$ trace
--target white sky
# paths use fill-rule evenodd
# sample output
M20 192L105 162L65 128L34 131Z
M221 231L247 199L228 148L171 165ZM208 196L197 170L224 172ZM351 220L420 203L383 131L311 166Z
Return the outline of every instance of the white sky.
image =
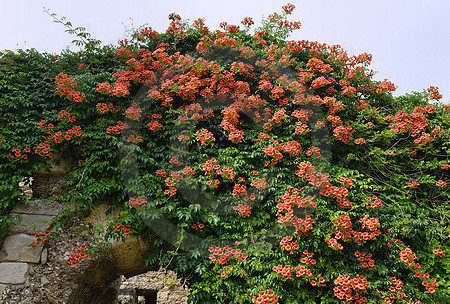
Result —
M53 0L0 0L0 50L9 49L32 48L53 53L57 53L66 48L77 49L69 43L74 38L65 33L64 26L52 22L52 18L42 11L45 6L60 17L64 16L75 26L84 26L92 36L106 43L114 43L126 37L126 30L146 24L163 33L169 24L167 16L173 12L180 14L182 18L192 21L200 17L205 18L210 29L217 29L221 20L237 26L244 17L253 17L258 25L262 17L281 10L281 6L290 2L296 6L291 20L302 21L302 28L293 34L289 39L300 40L304 39L340 45L351 55L367 52L373 55L372 69L376 71L375 79L380 80L387 78L397 86L396 96L413 91L421 91L431 85L439 87L445 103L450 102L450 0L262 0L195 0L191 1L133 0L79 0L75 1Z

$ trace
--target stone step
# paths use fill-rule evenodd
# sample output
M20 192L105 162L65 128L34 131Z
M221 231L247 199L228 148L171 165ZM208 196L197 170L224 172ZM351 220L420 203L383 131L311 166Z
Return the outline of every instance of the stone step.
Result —
M0 265L0 284L8 285L10 284L15 285L20 284L24 284L26 281L26 276L30 266L26 263L3 262Z
M35 241L35 237L24 234L14 234L16 235L11 235L6 238L0 251L0 262L3 262L7 261L12 262L17 262L40 263L41 259L41 255L43 248L43 243L41 243L32 248L31 244Z
M52 201L44 202L40 200L35 200L16 206L12 211L13 213L43 215L55 216L62 210L62 206L56 201Z
M25 214L21 214L21 219L15 219L10 226L10 233L13 234L23 233L32 235L33 234L42 234L45 230L49 229L51 225L51 221L55 216L45 215ZM15 213L11 213L12 217L19 215L19 214Z

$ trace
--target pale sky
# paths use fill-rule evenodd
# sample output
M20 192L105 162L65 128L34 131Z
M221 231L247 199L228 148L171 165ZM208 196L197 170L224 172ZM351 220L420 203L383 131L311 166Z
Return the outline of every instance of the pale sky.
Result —
M305 39L330 44L339 44L351 55L367 52L373 55L372 69L376 71L375 80L387 78L397 86L396 96L413 91L421 91L431 85L439 87L444 102L450 103L450 0L294 0L290 2L296 6L290 20L302 21L302 28L294 33L289 39L300 40ZM281 6L287 4L289 0L220 0L194 1L128 0L79 0L75 1L53 0L0 0L0 50L8 49L35 48L40 51L57 53L66 48L77 49L69 43L74 38L66 33L64 26L52 22L52 18L42 11L45 6L60 17L64 16L75 26L84 26L93 37L109 44L125 38L127 29L146 24L163 33L169 24L167 16L174 12L191 21L201 17L206 19L206 24L212 30L217 29L221 20L237 26L244 17L253 17L258 25L262 17L281 10Z

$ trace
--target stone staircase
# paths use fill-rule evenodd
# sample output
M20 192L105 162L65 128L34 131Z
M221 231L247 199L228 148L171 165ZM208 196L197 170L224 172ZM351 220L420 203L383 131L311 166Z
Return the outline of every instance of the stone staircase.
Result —
M14 216L19 215L20 217L14 221L10 228L10 234L4 241L0 251L0 293L8 286L21 286L27 283L27 274L32 266L41 263L46 265L48 252L41 242L33 247L32 244L35 240L34 234L42 234L50 228L52 219L61 211L62 207L59 203L55 201L32 200L15 207L10 215Z

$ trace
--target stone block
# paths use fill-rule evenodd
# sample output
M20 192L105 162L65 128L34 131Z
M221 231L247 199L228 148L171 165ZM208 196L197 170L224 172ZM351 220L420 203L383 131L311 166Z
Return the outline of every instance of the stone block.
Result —
M169 291L159 291L157 294L157 302L160 303L166 303L167 299L168 301L169 295Z
M15 233L35 234L37 233L41 234L50 227L51 223L50 222L55 216L43 215L25 214L21 214L21 219L15 219L10 227L10 233L14 234ZM15 216L19 214L16 213L11 213L11 216Z
M0 261L28 262L31 263L39 263L41 259L41 254L43 247L43 243L39 244L35 247L30 246L35 241L35 237L23 234L16 234L7 237L4 242L2 248L0 252Z
M48 249L46 248L42 250L41 257L41 262L42 264L46 264L48 261Z
M44 215L55 216L62 210L62 206L56 201L53 201L43 202L40 200L33 200L35 201L28 202L15 207L12 212L15 213L25 214Z
M22 263L2 262L4 263L0 263L0 284L24 284L26 281L26 277L29 267L30 266L26 263Z

